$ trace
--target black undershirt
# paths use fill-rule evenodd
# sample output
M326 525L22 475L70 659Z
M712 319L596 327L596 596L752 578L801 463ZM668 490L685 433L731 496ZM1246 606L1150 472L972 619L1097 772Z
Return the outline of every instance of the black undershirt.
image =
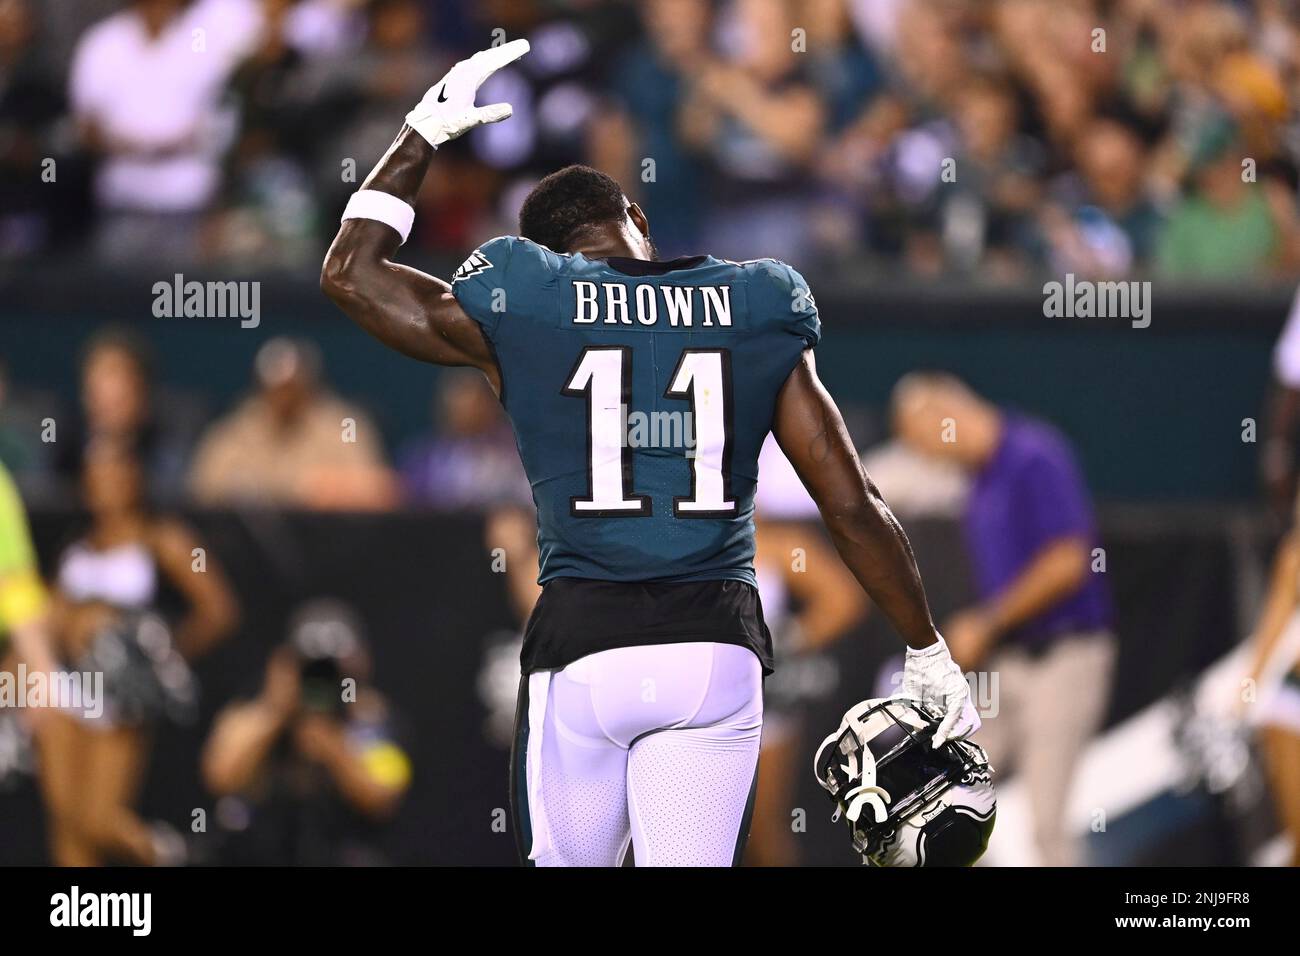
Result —
M733 580L713 580L678 583L646 582L613 582L561 577L546 583L526 626L521 661L523 673L559 669L589 654L620 647L701 642L729 643L749 648L759 658L765 676L773 671L771 636L764 622L758 592L751 584Z

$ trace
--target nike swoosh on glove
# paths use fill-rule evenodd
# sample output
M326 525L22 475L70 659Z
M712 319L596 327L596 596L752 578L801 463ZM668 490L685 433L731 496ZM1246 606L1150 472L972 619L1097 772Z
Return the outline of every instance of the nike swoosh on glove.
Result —
M407 114L405 121L435 148L462 135L475 126L503 121L512 115L512 106L505 102L478 107L473 104L477 90L490 75L523 56L530 48L528 41L520 39L481 51L455 64L442 80L430 88L418 105Z
M951 657L946 644L940 635L934 644L921 649L907 648L902 683L896 696L918 701L929 710L940 713L942 718L933 738L933 747L938 748L948 741L965 738L979 729L981 721L970 699L969 686L960 668Z

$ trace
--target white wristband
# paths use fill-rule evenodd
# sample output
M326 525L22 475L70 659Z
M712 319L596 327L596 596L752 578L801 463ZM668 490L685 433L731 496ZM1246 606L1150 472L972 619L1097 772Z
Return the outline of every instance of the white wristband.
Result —
M375 220L387 224L399 233L403 244L406 241L412 228L415 214L413 207L393 195L377 190L362 189L354 193L350 198L340 221L359 218Z

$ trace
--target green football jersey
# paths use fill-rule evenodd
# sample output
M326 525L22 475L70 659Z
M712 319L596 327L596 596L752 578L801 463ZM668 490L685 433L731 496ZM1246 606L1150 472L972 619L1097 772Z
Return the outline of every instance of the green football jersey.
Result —
M524 238L500 237L480 247L455 273L451 288L463 308L481 327L497 359L503 383L503 399L538 511L541 582L561 577L614 581L754 580L753 496L758 478L758 453L771 427L776 397L804 351L819 342L820 325L815 303L802 277L786 264L768 259L739 263L703 256L660 262L557 254Z

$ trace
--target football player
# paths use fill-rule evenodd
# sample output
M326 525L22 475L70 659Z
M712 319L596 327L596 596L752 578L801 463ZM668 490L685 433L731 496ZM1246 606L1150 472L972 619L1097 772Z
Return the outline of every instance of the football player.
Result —
M755 587L752 512L759 450L770 429L815 500L846 565L908 643L902 691L942 715L932 745L966 736L979 726L965 680L935 628L907 539L858 461L839 412L817 377L812 350L821 336L817 307L801 275L774 259L735 263L704 255L659 262L645 215L606 174L571 166L543 179L522 204L519 235L493 239L476 250L447 283L393 261L412 226L414 201L438 147L478 125L508 119L509 104L474 105L476 90L488 76L527 53L528 42L516 39L457 63L409 114L395 142L351 199L322 270L322 289L361 327L403 354L434 364L480 368L508 411L537 506L541 593L525 632L511 793L521 857L537 865L618 865L631 843L637 865L730 865L739 860L748 828L762 720L762 678L771 668L771 646ZM644 422L687 424L676 441L644 442Z

